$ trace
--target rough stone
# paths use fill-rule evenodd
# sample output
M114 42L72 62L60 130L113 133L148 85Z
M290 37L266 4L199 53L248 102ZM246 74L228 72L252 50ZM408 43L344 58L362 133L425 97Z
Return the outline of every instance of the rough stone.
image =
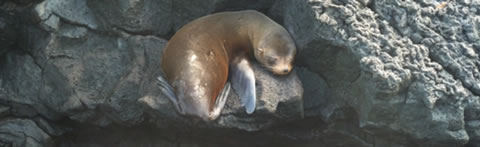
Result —
M97 20L93 14L91 9L87 5L87 0L45 0L35 6L35 11L40 19L47 22L52 21L50 17L54 16L55 17L61 17L65 21L76 24L88 27L94 29L98 28L98 24Z
M1 117L5 116L9 114L10 107L8 106L0 106L0 117Z
M173 16L172 10L174 1L162 0L121 0L114 2L107 0L87 0L87 5L91 8L92 12L91 13L95 15L97 20L103 24L101 30L105 30L118 29L132 33L137 34L164 35L171 32L172 24Z
M12 116L31 117L39 115L49 119L44 121L39 121L39 125L66 119L75 123L86 124L102 127L123 126L137 126L145 123L162 128L188 126L192 128L229 128L252 131L272 127L279 124L303 118L303 89L300 81L295 73L285 77L275 76L258 65L255 66L259 99L255 115L246 115L237 95L232 92L228 99L228 103L219 119L214 123L209 124L192 122L176 114L169 101L161 93L155 82L156 77L161 75L160 66L162 48L166 45L166 41L156 36L146 35L144 36L129 32L134 30L115 29L110 33L103 33L106 31L91 25L94 21L76 21L70 20L64 21L64 18L93 20L88 18L93 15L69 16L70 11L63 10L56 12L53 6L60 5L50 1L45 1L34 7L40 19L48 9L52 11L39 26L31 26L26 28L23 33L33 34L23 36L22 48L25 48L26 53L9 52L3 64L3 69L11 69L1 75L5 82L7 96L0 98L4 102L13 106ZM52 135L58 136L69 130L42 125L42 129ZM52 21L48 21L53 17L60 17L61 21ZM63 1L61 6L74 6ZM74 2L80 5L85 5L80 2ZM96 3L87 3L88 6ZM67 13L61 15L56 13ZM85 10L90 10L81 6ZM130 9L139 9L135 7Z
M225 106L221 113L220 117L215 122L206 124L203 122L196 122L192 123L191 120L187 119L176 114L168 99L161 94L160 89L154 88L156 83L148 83L149 90L139 101L153 110L152 115L153 116L152 121L161 128L167 128L172 126L164 124L171 124L175 127L179 127L179 123L190 127L201 126L201 128L234 128L244 130L253 131L271 127L275 125L303 118L303 103L302 99L303 93L303 89L299 80L295 72L286 76L276 76L259 65L254 63L254 68L256 80L257 92L257 106L255 111L252 115L248 115L245 113L245 109L242 105L238 96L234 91L230 92ZM178 123L166 123L163 121L175 121Z
M432 9L433 5L422 6L423 1L419 2L409 1L372 1L369 7L354 1L286 1L284 23L286 27L292 34L300 49L299 55L303 64L324 77L330 88L334 88L336 84L347 87L332 92L331 96L341 99L350 107L354 108L359 120L358 124L362 131L367 131L376 138L373 143L368 136L356 136L369 144L376 146L409 146L413 144L421 146L427 145L442 146L459 146L467 143L469 139L465 126L464 117L465 101L479 98L471 94L472 89L465 85L465 81L476 81L472 80L456 81L459 73L454 73L445 66L450 64L438 60L433 54L442 51L428 47L448 41L431 37L432 43L420 44L413 43L410 39L412 27L424 27L435 24L445 24L445 29L450 29L448 37L459 39L462 32L455 28L441 22L446 20L438 19L432 14L440 10ZM464 55L464 48L469 48L469 43L443 49L443 51L461 51L459 55ZM329 62L331 58L339 56L330 56L341 51L344 57L335 62ZM448 17L451 26L458 21L457 17ZM454 11L443 15L472 15L471 13L461 14ZM467 62L477 61L473 60L464 60L458 65L473 65ZM451 3L447 7L469 7ZM462 74L477 73L474 68ZM353 130L347 130L349 135L355 134ZM435 37L435 32L424 33ZM439 57L450 57L447 53ZM336 103L329 103L326 105L339 105ZM423 29L426 30L437 30L437 28ZM426 22L435 18L435 22ZM418 34L414 40L420 40ZM328 120L327 123L337 124ZM450 58L444 61L454 61ZM341 72L340 69L348 69ZM455 66L461 68L465 66Z
M0 120L0 145L7 146L27 146L38 147L50 145L52 140L50 136L37 126L34 121L26 119L9 119L5 120Z
M302 84L295 71L286 76L276 76L259 65L255 63L254 68L256 81L257 99L257 106L254 114L250 115L245 114L245 109L242 105L238 96L238 95L231 93L228 98L226 107L222 112L221 117L217 122L217 126L225 126L231 128L238 128L244 130L250 130L248 131L259 130L283 122L287 122L303 118L303 92Z
M0 146L242 146L393 146L397 147L432 146L480 146L480 80L479 68L480 34L480 1L461 0L457 1L433 0L405 1L401 0L382 1L308 0L249 0L245 1L225 0L194 1L188 0L163 1L145 0L120 0L112 3L104 0L8 0L0 3L0 130ZM254 64L257 81L258 107L253 115L246 115L235 92L230 93L226 106L218 120L211 123L195 122L176 114L168 99L162 95L155 82L156 77L161 75L160 62L163 48L172 34L185 24L199 17L216 12L245 9L255 9L267 14L286 28L295 40L298 49L294 72L287 76L275 76L256 63Z
M233 0L212 0L200 1L182 0L173 1L173 15L172 17L177 19L173 19L173 29L176 30L180 29L184 25L196 18L215 12L228 11L242 10L247 9L254 9L262 11L267 11L271 6L274 2L274 0L245 0L241 1Z
M19 28L18 25L19 23L17 19L15 19L16 16L3 11L0 11L0 56L1 56L10 50L15 49L15 47L18 35L17 34Z

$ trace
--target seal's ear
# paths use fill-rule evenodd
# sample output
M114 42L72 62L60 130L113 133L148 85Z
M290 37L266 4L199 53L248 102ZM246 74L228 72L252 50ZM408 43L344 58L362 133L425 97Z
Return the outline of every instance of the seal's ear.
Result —
M233 62L231 68L231 72L232 77L231 78L231 82L236 93L240 96L242 104L245 106L247 114L250 114L254 112L256 104L256 98L255 79L253 70L250 64L247 59L243 58L242 58L237 62Z

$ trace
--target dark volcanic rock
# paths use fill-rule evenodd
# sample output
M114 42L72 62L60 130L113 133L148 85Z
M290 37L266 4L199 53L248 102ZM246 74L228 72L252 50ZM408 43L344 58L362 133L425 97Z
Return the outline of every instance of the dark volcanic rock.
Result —
M5 71L0 74L2 86L0 95L1 115L9 117L20 117L28 120L38 116L48 119L48 121L40 121L41 124L60 124L72 127L77 125L108 128L113 126L132 127L144 124L156 126L156 128L168 128L172 126L179 128L187 126L192 129L199 128L208 128L212 129L227 128L253 131L270 127L283 123L303 118L303 90L300 81L295 73L284 76L274 76L259 66L255 66L258 89L258 101L257 109L254 115L247 115L237 96L234 92L230 93L227 106L222 112L222 116L214 123L193 122L180 116L171 108L170 103L161 93L155 82L156 77L161 75L160 66L162 50L167 41L156 36L147 35L143 32L157 32L148 34L165 34L170 28L168 22L163 26L159 26L164 18L150 19L161 16L163 10L156 11L154 2L141 1L130 3L121 3L106 7L100 5L107 5L101 1L58 1L50 0L36 4L32 7L32 11L40 21L38 25L30 24L22 28L19 43L24 52L8 52L2 59L1 70ZM47 139L60 136L69 131L61 129L45 135ZM16 136L18 139L13 140L0 138L0 141L17 143L29 137ZM43 131L50 132L55 129L48 127L40 127ZM40 139L39 145L48 145ZM4 132L15 131L8 127ZM166 12L165 16L173 15ZM152 30L156 28L161 30Z
M14 17L19 17L14 15L16 14L9 14L8 12L0 10L0 56L4 55L4 53L15 48L18 35L17 36L19 29L19 21Z
M188 119L177 115L175 112L168 99L162 95L160 89L150 87L155 87L155 83L149 83L150 85L143 87L149 87L151 91L138 100L143 103L148 107L153 108L152 121L160 128L166 128L171 127L170 124L175 127L179 127L179 122L186 126L195 127L201 126L201 128L233 128L251 131L263 129L281 123L303 118L303 100L302 102L303 89L295 71L287 76L276 76L256 64L254 69L255 71L257 90L257 106L255 112L251 115L247 115L238 95L232 90L229 95L227 102L219 118L214 122L206 124L202 122L192 122ZM176 121L176 123L172 123L172 121Z
M0 121L0 146L18 146L39 147L46 146L52 143L52 138L43 130L37 126L35 122L31 120L25 119L9 119Z
M469 65L478 65L478 55L475 51L476 44L468 41L468 34L478 34L474 26L473 33L458 29L454 26L472 24L478 16L471 12L471 7L461 2L448 2L447 8L437 8L439 2L383 1L358 2L354 1L286 1L284 22L286 27L293 35L299 49L300 63L324 77L329 89L327 95L342 100L330 101L326 107L353 107L358 116L359 124L351 124L360 126L361 131L369 132L367 136L360 135L354 130L347 130L346 134L356 136L369 144L377 146L460 146L465 144L471 139L467 133L464 118L464 112L466 105L477 102L478 97L472 94L476 92L471 83L478 83L474 75L478 74L477 67ZM449 39L444 39L434 31L449 33ZM442 46L442 44L449 46L448 48L438 48L433 46ZM374 142L370 141L371 136L375 138ZM336 124L335 120L327 123ZM418 38L419 33L422 38ZM465 57L465 59L455 57Z
M299 0L249 0L245 1L225 0L193 1L189 0L162 1L148 0L120 0L116 1L94 0L21 0L0 2L0 146L276 146L394 146L398 147L427 146L480 146L480 75L479 71L480 33L480 2L464 0L456 1L434 0L406 1L400 0L385 1ZM254 64L257 81L258 104L254 114L247 115L235 92L230 93L226 106L218 120L211 123L196 122L176 114L169 101L160 91L155 80L161 73L160 65L162 50L170 36L183 25L199 17L216 12L245 9L255 9L267 14L279 22L290 32L298 48L295 71L287 76L275 76L256 63Z

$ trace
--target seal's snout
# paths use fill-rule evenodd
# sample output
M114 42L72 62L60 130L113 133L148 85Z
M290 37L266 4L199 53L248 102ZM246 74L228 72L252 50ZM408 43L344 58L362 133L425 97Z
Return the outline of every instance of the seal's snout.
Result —
M292 68L292 66L290 65L287 65L283 66L277 66L275 69L275 66L272 70L273 73L277 75L286 75L291 72Z
M285 75L287 74L292 70L290 68L286 68L282 70L277 74L281 75Z

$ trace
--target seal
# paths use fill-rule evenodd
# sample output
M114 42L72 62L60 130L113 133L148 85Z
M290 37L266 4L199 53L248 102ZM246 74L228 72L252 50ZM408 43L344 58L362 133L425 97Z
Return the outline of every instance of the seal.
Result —
M162 58L162 67L165 77L158 76L158 83L162 91L170 100L178 113L187 116L192 116L207 121L215 120L219 115L225 104L231 85L240 98L248 114L254 113L256 103L255 80L253 69L248 59L252 56L264 67L278 75L286 75L292 70L296 49L294 42L286 29L258 11L252 10L231 12L221 12L201 17L187 24L177 31L164 48Z

